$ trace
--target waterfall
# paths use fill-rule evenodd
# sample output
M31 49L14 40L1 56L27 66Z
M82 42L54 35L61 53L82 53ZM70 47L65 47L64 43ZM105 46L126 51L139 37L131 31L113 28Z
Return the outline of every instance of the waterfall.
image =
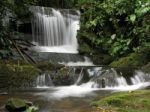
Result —
M148 86L149 84L150 86L150 75L141 71L135 71L131 76L127 78L128 77L121 75L124 73L119 73L114 69L105 69L101 67L97 67L83 68L82 67L78 68L79 67L73 69L73 67L68 68L68 69L73 72L68 72L68 76L70 76L70 80L66 80L73 83L69 84L71 85L83 87L89 88L93 89L91 88L97 89L95 88L108 89L117 89L115 88L122 90L135 89ZM37 78L37 86L40 87L50 86L54 85L56 86L58 85L53 84L53 80L51 79L50 75L46 74L43 74ZM60 75L60 76L62 75L57 72L54 73L56 74L50 73L54 75L53 76L56 76ZM61 85L63 86L63 82ZM52 78L56 79L54 77Z
M63 85L63 83L60 85L55 85L55 82L52 81L56 78L52 76L54 76L58 76L58 75L62 76L63 75L58 73L60 72L53 72L49 73L48 77L44 74L38 77L37 80L37 88L47 89L52 90L49 94L49 90L47 93L41 95L59 100L59 99L67 97L83 97L87 95L92 95L98 92L99 91L115 91L113 92L122 91L131 91L145 88L150 87L150 74L142 72L143 71L136 71L128 77L123 73L125 72L119 72L114 69L99 67L71 67L69 71L72 71L67 73L67 76L70 76L70 79L74 82L69 85ZM47 79L49 79L50 78L49 86L47 83ZM59 81L63 80L64 79L60 79ZM70 82L72 81L68 80L66 80ZM52 79L50 77L51 75L52 77ZM51 81L51 85L50 83Z
M38 76L36 80L36 87L38 88L42 88L40 87L44 88L42 87L46 88L54 85L53 84L53 83L51 78L49 74L45 73L43 74Z
M79 25L80 13L77 11L73 11L68 9L64 9L60 10L52 8L35 6L33 7L30 8L30 9L33 14L32 21L31 19L32 27L32 40L36 47L33 47L33 49L39 52L47 52L66 53L77 53L78 45L76 37L77 33L78 28L79 30Z

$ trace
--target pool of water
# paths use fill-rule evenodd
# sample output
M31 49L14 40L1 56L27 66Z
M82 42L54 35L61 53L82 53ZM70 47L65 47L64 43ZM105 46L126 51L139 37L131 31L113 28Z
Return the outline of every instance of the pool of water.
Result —
M31 88L33 89L19 90L14 90L10 91L6 94L4 95L0 95L0 107L2 112L6 112L4 108L4 105L8 99L13 97L14 98L20 98L25 99L29 101L32 101L34 104L35 105L39 107L39 112L93 112L94 110L95 109L90 106L90 102L96 98L97 97L101 98L111 94L112 92L113 91L103 90L97 90L85 93L80 94L68 95L66 90L66 93L60 93L64 91L59 91L55 88L34 88L35 89Z

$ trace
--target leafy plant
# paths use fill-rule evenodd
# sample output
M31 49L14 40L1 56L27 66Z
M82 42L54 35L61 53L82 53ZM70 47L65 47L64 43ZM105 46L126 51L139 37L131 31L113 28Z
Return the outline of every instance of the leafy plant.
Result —
M130 52L134 51L134 49L138 48L141 46L145 46L149 44L150 42L150 37L149 39L150 31L150 23L149 19L150 15L150 2L147 0L129 0L131 1L123 0L100 0L102 1L95 0L91 0L87 1L83 0L79 0L79 5L81 8L82 15L81 16L81 29L80 29L78 38L84 40L84 38L89 39L88 43L92 43L92 47L95 46L95 48L99 47L104 51L108 53L113 56L117 56L116 57L128 54ZM83 36L82 33L86 33L85 32L90 35ZM95 36L91 37L91 34Z

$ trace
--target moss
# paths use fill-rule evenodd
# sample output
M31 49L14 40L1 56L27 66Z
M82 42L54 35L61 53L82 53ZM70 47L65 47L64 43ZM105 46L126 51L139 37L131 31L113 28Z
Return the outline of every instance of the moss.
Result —
M71 72L69 67L64 67L60 69L55 72L57 73L51 76L52 79L54 84L57 85L67 85L74 84L72 83L73 79L71 76L72 72Z
M93 101L92 104L94 106L105 108L111 108L113 111L118 112L149 112L150 106L150 91L148 90L141 90L139 91L129 92L119 93L109 96L103 99L97 101Z
M129 55L129 56L118 59L120 60L114 61L109 65L112 67L125 67L134 66L138 66L142 64L139 62L139 57L135 54L133 53Z
M96 54L91 56L90 56L94 64L99 65L107 65L111 63L113 59L112 57L106 54Z
M57 72L63 75L67 75L69 71L69 68L65 67L62 68Z
M150 61L150 49L148 48L143 48L138 51L139 52L129 54L128 56L124 57L121 58L112 62L109 66L114 67L140 67L146 64Z
M24 65L8 64L0 64L0 88L15 88L23 86L27 86L31 84L39 74L40 72L41 71L34 66L30 65Z
M28 103L32 103L25 100L17 98L11 98L7 100L9 101L6 102L5 108L10 112L37 112L38 110L39 109L31 104Z
M12 98L8 100L6 104L6 110L7 108L10 112L20 110L21 111L22 110L26 110L27 106L26 101L21 99L16 98Z
M51 63L52 62L48 62L44 61L46 62L41 62L37 63L36 67L37 65L37 69L38 68L44 71L47 70L56 70L60 69L64 67L64 65Z
M90 55L94 53L94 51L88 44L84 43L80 45L79 49L78 49L80 54L86 54Z
M146 72L150 73L150 61L149 63L143 66L142 69L143 70Z

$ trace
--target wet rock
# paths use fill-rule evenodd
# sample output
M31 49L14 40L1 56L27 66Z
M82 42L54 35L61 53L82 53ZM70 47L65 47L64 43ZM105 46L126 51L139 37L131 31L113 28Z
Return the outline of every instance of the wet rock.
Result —
M33 103L29 101L28 101L25 103L29 106L33 106Z
M6 109L10 112L15 112L20 111L21 112L26 110L28 106L25 100L20 99L16 98L12 98L8 100L5 106Z
M0 95L7 95L9 93L5 92L1 92L3 93L0 93Z
M37 112L38 110L38 108L34 106L33 107L33 103L22 99L16 98L12 98L8 100L5 106L6 109L10 112Z

